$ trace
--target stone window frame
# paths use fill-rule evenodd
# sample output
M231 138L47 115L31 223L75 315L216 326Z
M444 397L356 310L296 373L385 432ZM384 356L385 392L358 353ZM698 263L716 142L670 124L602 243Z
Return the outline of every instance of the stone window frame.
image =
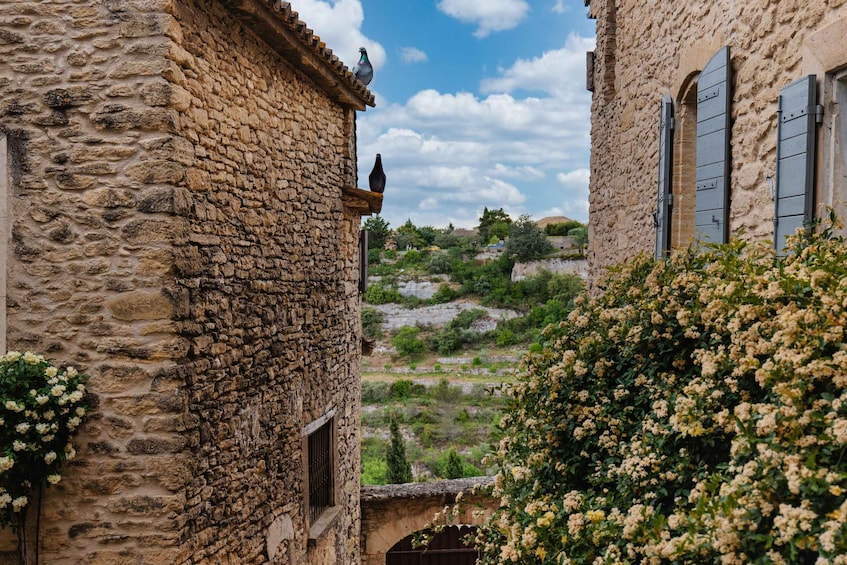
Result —
M315 546L320 538L334 525L340 513L340 508L337 504L337 478L338 452L337 441L336 411L333 407L320 417L303 427L301 434L303 459L303 492L304 502L303 506L309 533L309 546ZM315 472L324 474L319 479L323 481L328 480L329 484L324 492L329 498L321 504L315 504L312 498L316 481ZM315 469L315 448L324 451L322 459L329 459L322 469Z
M824 108L823 115L823 122L818 129L815 183L815 199L817 206L814 217L824 217L826 207L832 208L840 219L847 219L847 187L843 181L839 184L837 177L841 168L847 173L847 108L841 113L836 99L839 82L843 82L845 91L841 99L847 104L847 52L843 51L843 37L847 36L847 17L842 17L807 35L803 42L802 55L802 74L807 75L812 74L818 77L819 99ZM841 159L836 158L836 151L841 151ZM842 127L841 135L837 130Z

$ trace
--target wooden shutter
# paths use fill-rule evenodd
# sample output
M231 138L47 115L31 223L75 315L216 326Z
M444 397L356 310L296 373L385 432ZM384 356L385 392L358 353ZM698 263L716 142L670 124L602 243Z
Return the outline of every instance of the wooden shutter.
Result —
M674 109L671 97L666 94L661 102L659 140L659 153L658 192L657 209L654 217L656 230L656 243L655 256L658 260L664 257L670 248L670 211L672 203L671 186L671 172L674 120Z
M730 51L728 45L714 55L706 65L698 78L697 93L696 185L695 230L697 239L706 242L727 243L729 234L728 225L729 199L731 91L730 72Z
M793 233L806 222L812 220L814 201L814 194L816 123L822 107L816 106L817 95L816 75L809 75L786 86L780 91L778 110L777 168L776 175L775 212L774 218L775 226L774 242L778 252L785 248L785 238Z

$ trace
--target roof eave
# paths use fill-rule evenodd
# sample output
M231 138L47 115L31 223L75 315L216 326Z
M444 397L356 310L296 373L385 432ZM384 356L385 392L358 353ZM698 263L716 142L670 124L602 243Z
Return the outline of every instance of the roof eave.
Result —
M258 35L263 41L293 65L301 70L336 101L343 105L362 111L368 106L375 107L374 96L352 73L304 22L300 21L297 13L291 9L290 3L277 0L222 0L235 16Z

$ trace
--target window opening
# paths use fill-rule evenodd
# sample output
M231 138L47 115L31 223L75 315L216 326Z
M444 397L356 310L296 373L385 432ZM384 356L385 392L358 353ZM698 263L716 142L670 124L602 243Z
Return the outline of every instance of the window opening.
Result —
M330 416L325 423L308 435L307 443L308 459L308 500L310 524L314 524L321 515L325 511L334 505L334 418Z

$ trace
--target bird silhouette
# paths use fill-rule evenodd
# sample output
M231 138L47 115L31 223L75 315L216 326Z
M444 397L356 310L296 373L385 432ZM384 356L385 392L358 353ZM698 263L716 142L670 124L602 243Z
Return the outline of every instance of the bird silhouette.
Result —
M383 169L381 155L377 152L374 166L368 177L370 191L378 193L383 193L385 188L386 180L386 176Z
M353 67L352 72L354 76L365 85L369 84L373 78L373 68L368 58L367 52L364 47L360 47L359 51L361 55L357 64Z

